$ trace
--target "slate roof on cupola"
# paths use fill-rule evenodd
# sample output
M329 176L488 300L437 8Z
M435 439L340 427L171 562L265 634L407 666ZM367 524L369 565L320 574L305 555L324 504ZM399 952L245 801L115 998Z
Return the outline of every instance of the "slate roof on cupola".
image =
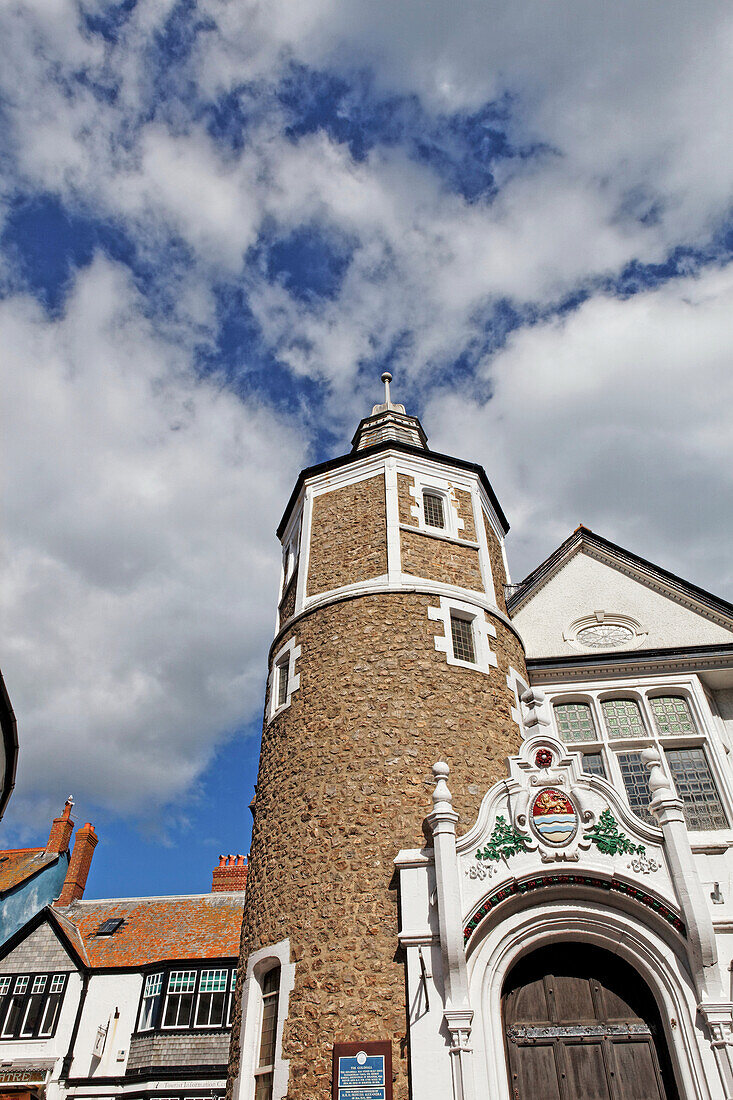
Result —
M75 930L81 944L81 952L91 968L134 968L165 961L226 958L238 956L244 900L244 892L222 893L213 894L79 901L55 911L58 919ZM110 935L98 934L104 921L122 917L122 925Z
M387 371L380 376L385 388L385 401L373 406L371 415L361 421L352 440L352 452L362 451L376 444L390 440L404 443L427 450L427 437L417 417L406 415L405 405L392 403L390 385L393 376Z
M733 605L713 594L656 565L580 525L565 541L520 583L510 587L507 593L507 607L510 615L514 614L530 600L578 551L584 551L623 570L644 578L670 596L729 626L733 626Z

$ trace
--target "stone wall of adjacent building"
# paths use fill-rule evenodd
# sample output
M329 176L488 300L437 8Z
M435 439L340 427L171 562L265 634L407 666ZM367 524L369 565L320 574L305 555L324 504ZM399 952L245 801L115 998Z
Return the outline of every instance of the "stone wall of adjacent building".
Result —
M434 639L443 626L428 619L428 608L439 601L427 593L371 594L329 605L299 618L277 644L294 634L301 649L299 661L300 685L287 708L264 728L243 932L243 963L251 950L289 938L296 972L283 1039L283 1057L290 1060L289 1100L326 1100L330 1097L332 1044L336 1040L391 1039L396 1076L394 1100L408 1100L406 1017L404 964L398 950L398 917L393 861L400 848L422 846L422 821L430 809L431 767L436 760L447 759L463 827L472 825L484 792L505 773L505 758L516 751L521 735L509 712L514 700L505 682L510 665L526 676L521 643L503 622L495 620L498 666L487 673L448 665L445 654L435 651ZM238 1009L229 1076L238 1064ZM334 585L324 572L321 583Z
M128 1074L151 1068L183 1066L200 1067L207 1066L218 1067L227 1065L230 1035L228 1030L204 1034L189 1031L173 1035L147 1034L133 1035L130 1041L130 1050L127 1066Z
M380 475L319 495L314 499L307 590L308 596L387 573L386 511L384 474Z

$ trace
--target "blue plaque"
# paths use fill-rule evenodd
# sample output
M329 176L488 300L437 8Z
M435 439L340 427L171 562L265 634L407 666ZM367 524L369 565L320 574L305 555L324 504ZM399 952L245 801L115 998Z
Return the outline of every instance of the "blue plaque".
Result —
M333 1051L331 1100L393 1100L391 1042L383 1040L363 1040L334 1042Z
M381 1055L370 1055L360 1050L356 1055L339 1056L338 1061L338 1100L386 1100L385 1056Z

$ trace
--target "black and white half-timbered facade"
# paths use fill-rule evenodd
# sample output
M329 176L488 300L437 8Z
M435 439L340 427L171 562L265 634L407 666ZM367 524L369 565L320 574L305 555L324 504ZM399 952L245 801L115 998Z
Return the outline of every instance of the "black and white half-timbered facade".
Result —
M421 1100L572 1100L721 1100L733 1096L733 856L733 607L580 527L547 561L509 592L509 612L526 648L529 683L512 682L522 742L503 779L486 792L476 821L462 819L460 790L452 789L449 765L437 761L425 848L401 851L396 861L400 884L401 928L399 939L407 958L412 1093Z

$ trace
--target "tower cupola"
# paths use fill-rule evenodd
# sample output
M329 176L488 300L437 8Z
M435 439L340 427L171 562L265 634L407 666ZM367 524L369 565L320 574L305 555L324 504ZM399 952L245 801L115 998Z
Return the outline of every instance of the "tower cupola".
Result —
M427 437L417 417L407 416L404 404L394 404L391 399L390 386L392 375L386 371L380 376L385 388L385 401L374 405L370 416L362 419L352 440L352 453L391 440L427 449Z

